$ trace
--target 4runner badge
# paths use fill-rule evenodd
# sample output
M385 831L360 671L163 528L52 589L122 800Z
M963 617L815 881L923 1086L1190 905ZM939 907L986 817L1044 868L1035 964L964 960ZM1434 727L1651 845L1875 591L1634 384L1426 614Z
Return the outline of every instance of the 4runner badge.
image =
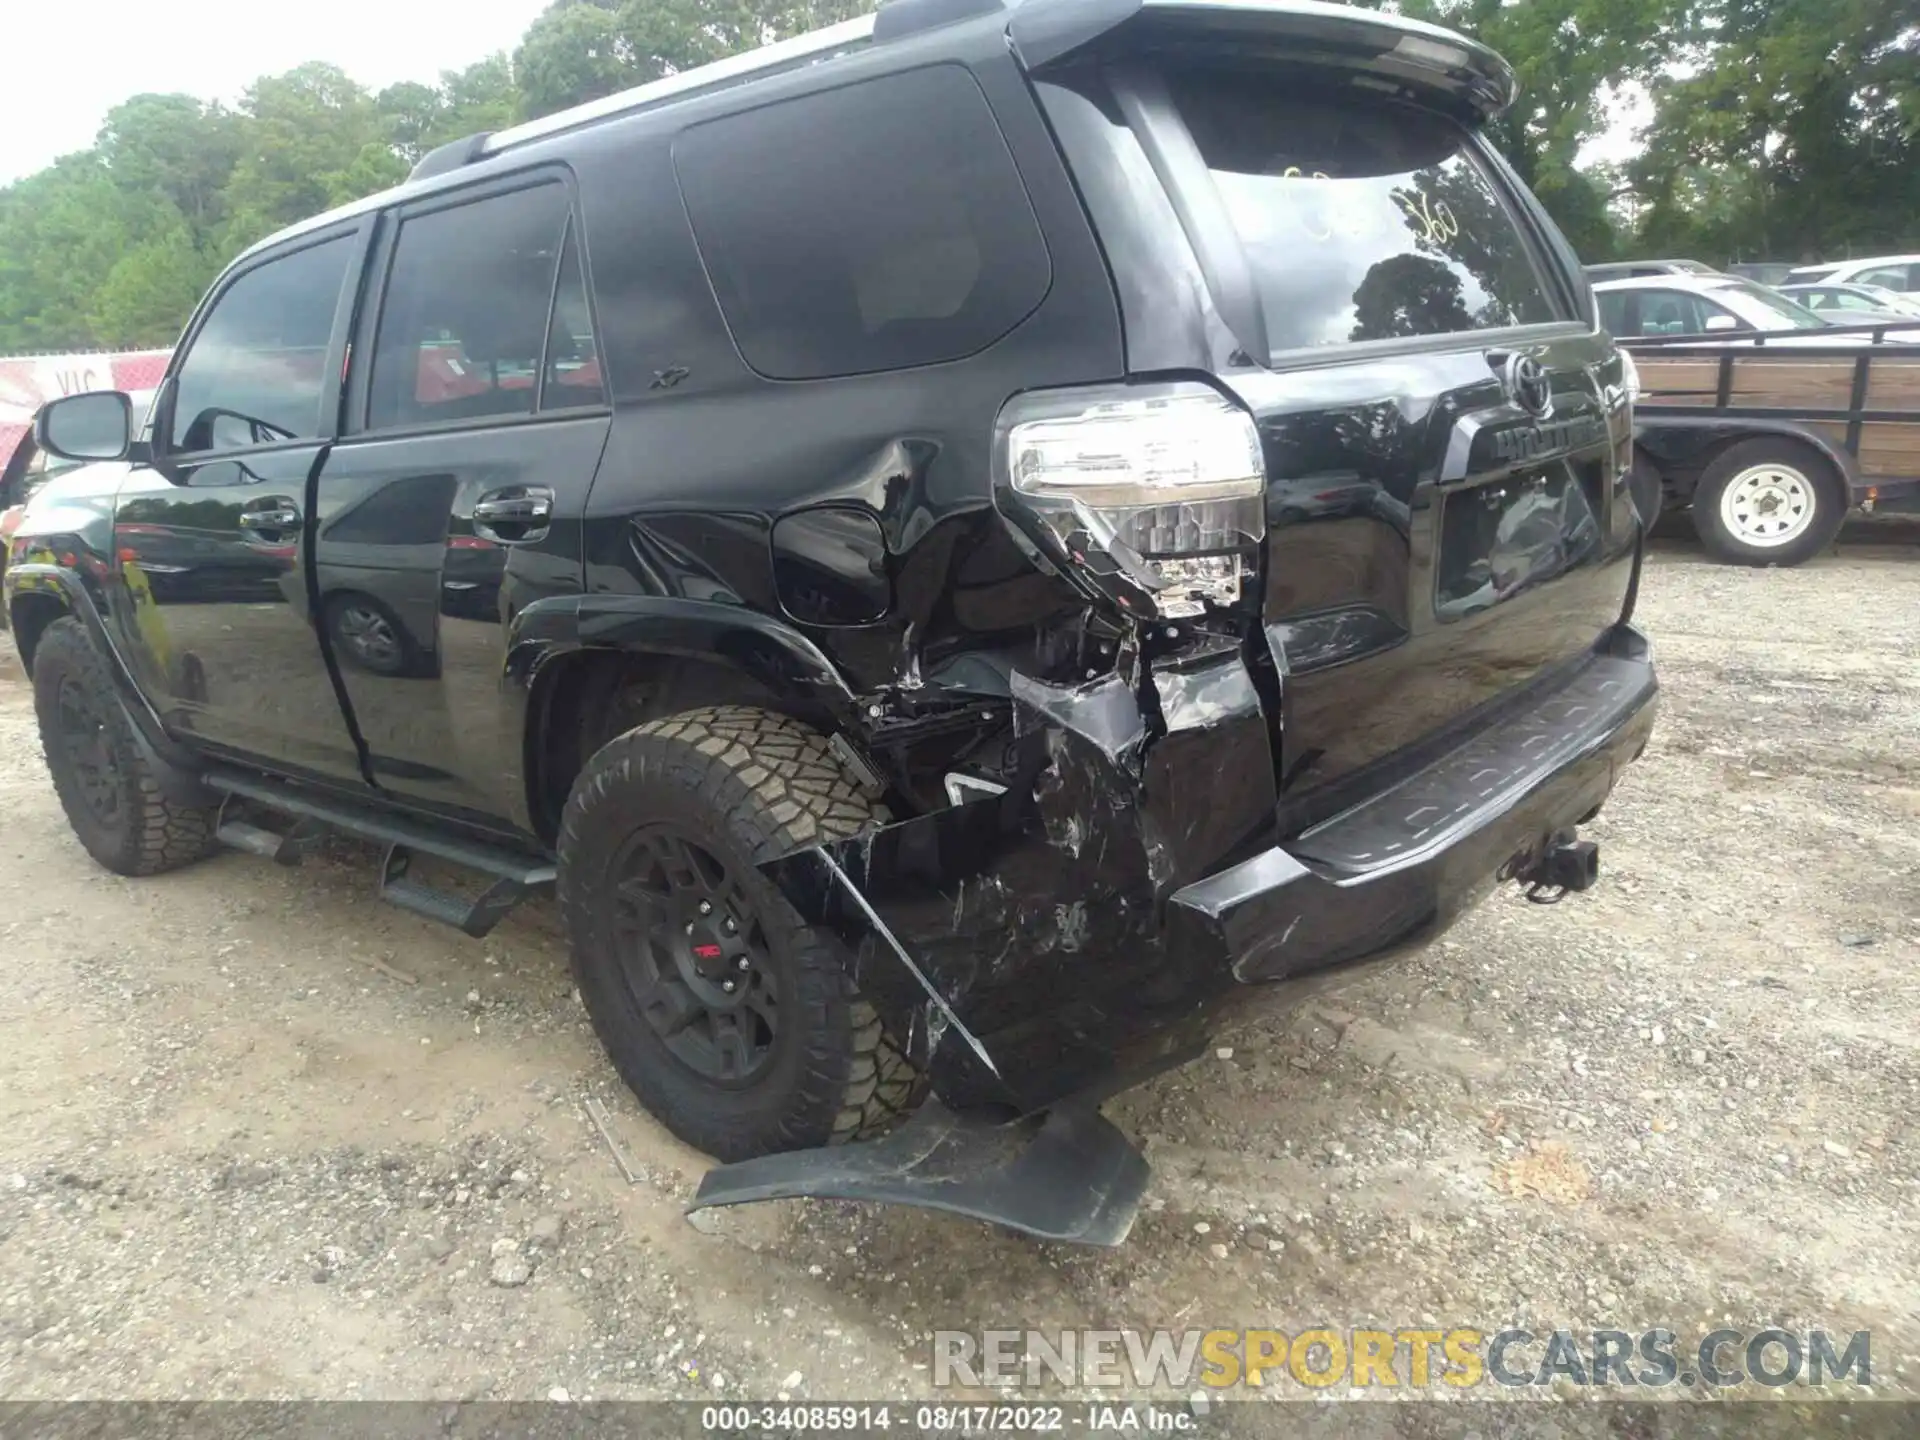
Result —
M1514 353L1505 366L1504 383L1510 398L1519 408L1535 418L1543 418L1551 408L1552 394L1548 376L1536 360L1522 353Z

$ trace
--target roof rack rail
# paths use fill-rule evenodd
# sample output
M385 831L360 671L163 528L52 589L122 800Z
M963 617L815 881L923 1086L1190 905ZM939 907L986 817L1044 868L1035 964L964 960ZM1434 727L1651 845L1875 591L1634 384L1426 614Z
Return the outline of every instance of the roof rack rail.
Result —
M869 14L716 61L476 139L480 142L466 163L605 118L651 108L662 103L812 63L864 45L872 38L876 18ZM422 166L434 157L423 157Z
M874 40L881 42L1006 10L1003 0L884 0L875 13Z
M481 132L436 147L424 155L415 164L407 177L409 181L417 180L452 171L473 162L484 153L484 146L491 132Z

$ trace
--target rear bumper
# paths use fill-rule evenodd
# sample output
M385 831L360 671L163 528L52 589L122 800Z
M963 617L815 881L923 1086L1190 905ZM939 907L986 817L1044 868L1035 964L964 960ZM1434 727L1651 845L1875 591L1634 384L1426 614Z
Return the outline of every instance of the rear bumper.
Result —
M807 919L834 928L847 943L851 978L931 1076L935 1092L951 1109L1030 1112L1122 1088L1200 1052L1217 1011L1238 991L1396 952L1429 939L1493 886L1522 872L1556 835L1590 817L1649 739L1658 690L1645 638L1621 625L1595 650L1526 689L1417 769L1382 780L1333 816L1283 840L1274 836L1271 765L1258 696L1236 654L1151 677L1164 731L1148 740L1132 696L1113 679L1070 691L1015 682L1016 724L1036 753L1031 784L768 863L766 869Z
M1171 944L1211 950L1242 984L1276 980L1425 942L1498 883L1524 874L1555 835L1591 817L1609 795L1620 773L1646 746L1657 710L1657 683L1644 638L1625 628L1615 635L1612 653L1595 654L1554 689L1408 778L1295 838L1176 892L1170 912Z

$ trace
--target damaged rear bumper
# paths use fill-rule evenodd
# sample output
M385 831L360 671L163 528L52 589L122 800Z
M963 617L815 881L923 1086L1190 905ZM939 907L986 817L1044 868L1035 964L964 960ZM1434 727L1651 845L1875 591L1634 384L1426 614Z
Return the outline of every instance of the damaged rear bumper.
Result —
M1540 682L1412 769L1385 777L1334 815L1282 840L1276 833L1273 771L1260 699L1237 652L1205 654L1154 668L1141 704L1117 676L1066 690L1015 677L1016 724L1034 759L1011 788L849 840L792 854L765 867L805 917L845 939L855 982L930 1076L934 1093L955 1113L1029 1114L1069 1101L1085 1105L1200 1052L1218 1006L1241 987L1289 980L1424 942L1499 881L1524 875L1550 843L1595 812L1651 734L1657 686L1645 639L1622 625L1599 647Z

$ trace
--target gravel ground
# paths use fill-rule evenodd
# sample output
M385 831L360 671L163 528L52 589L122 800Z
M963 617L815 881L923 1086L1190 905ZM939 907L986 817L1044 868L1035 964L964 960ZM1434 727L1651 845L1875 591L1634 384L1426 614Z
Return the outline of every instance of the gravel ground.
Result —
M95 868L72 838L45 780L26 687L10 650L0 655L0 942L0 1397L588 1398L924 1396L934 1327L1476 1326L1873 1329L1876 1393L1920 1390L1920 1164L1913 1129L1920 1084L1920 571L1912 530L1877 530L1801 570L1762 573L1715 566L1685 545L1658 547L1641 598L1666 687L1661 728L1590 833L1602 843L1602 887L1548 909L1499 895L1423 954L1290 1008L1266 1000L1225 1027L1215 1056L1109 1106L1156 1166L1147 1208L1123 1249L1078 1251L914 1211L792 1202L685 1220L680 1210L707 1163L652 1124L614 1079L574 998L554 917L533 906L478 943L377 903L366 852L345 843L292 872L235 853L157 880L125 881ZM583 1105L601 1098L643 1178L627 1184Z

